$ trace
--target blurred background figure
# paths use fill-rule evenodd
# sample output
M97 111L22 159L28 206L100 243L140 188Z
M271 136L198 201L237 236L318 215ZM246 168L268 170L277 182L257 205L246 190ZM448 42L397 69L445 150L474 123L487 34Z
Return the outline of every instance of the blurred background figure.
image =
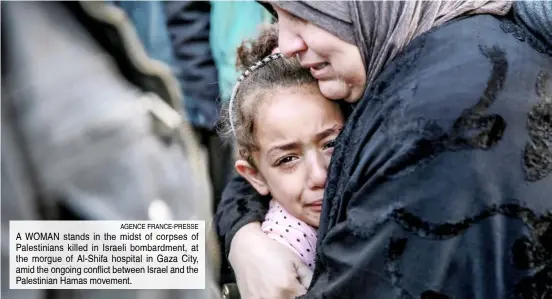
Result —
M164 8L164 3L161 1L114 1L108 0L106 2L119 8L124 11L128 18L130 23L134 26L137 34L146 52L151 59L160 61L171 67L174 73L179 69L174 67L175 60L172 45L167 26L167 20Z
M182 98L179 85L165 65L149 59L134 29L122 11L102 2L2 2L1 28L2 32L2 142L1 146L2 214L2 299L49 299L116 299L137 298L184 299L219 298L220 294L216 281L218 266L215 240L207 236L206 290L9 290L9 220L205 220L209 229L212 217L211 194L205 160L200 153L199 145L189 123L179 115Z
M223 190L233 170L233 158L231 145L224 144L216 131L216 125L222 104L228 101L239 74L236 68L236 49L243 40L256 36L260 25L266 22L272 22L272 16L259 4L253 1L171 1L164 2L168 29L173 46L174 58L175 62L173 66L181 85L185 100L186 111L191 122L208 154L209 172L213 189L213 206L217 208Z
M213 58L210 45L210 16L211 6L209 1L172 1L163 3L166 15L166 23L173 49L175 62L172 67L179 81L184 97L184 107L190 121L207 155L209 171L213 193L213 205L215 209L220 199L220 195L226 183L228 175L228 162L232 159L230 147L224 146L215 131L215 126L220 110L217 67Z
M252 1L109 1L107 2L122 8L136 28L137 33L149 56L170 66L174 76L178 79L183 96L182 108L193 128L207 156L209 173L213 194L213 208L217 207L223 190L233 170L233 161L231 145L224 144L216 132L216 125L222 104L229 100L234 85L239 75L235 65L236 61L236 49L242 41L257 36L260 24L273 22L272 16L259 4Z
M123 9L135 26L139 37L150 57L163 62L170 66L173 73L178 80L184 97L182 107L198 138L208 161L208 167L213 196L212 206L216 209L220 200L222 192L234 169L233 149L231 145L224 143L215 130L222 105L229 100L239 74L236 65L236 50L242 41L258 36L260 25L274 22L272 15L259 4L253 1L110 1ZM225 258L221 256L221 283L230 282L234 280L231 270Z

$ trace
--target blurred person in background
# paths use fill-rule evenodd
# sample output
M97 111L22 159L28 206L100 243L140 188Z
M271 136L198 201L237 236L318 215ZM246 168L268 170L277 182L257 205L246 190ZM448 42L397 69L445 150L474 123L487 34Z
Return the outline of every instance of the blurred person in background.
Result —
M218 119L221 105L229 100L233 86L237 79L238 73L236 66L236 49L241 42L257 33L259 24L272 21L272 16L257 3L252 1L171 1L164 2L168 29L173 46L175 61L174 68L181 84L185 99L185 105L189 118L208 153L210 175L213 187L214 199L214 207L218 206L222 192L229 178L233 168L233 158L231 145L222 142L214 127Z
M211 49L210 42L211 12L211 5L209 1L169 1L163 3L167 20L167 28L170 38L174 55L174 61L173 68L181 86L185 101L184 105L189 119L200 141L204 147L208 157L209 171L213 193L213 206L217 207L223 189L228 179L230 170L228 164L232 159L230 147L224 145L215 131L215 125L220 111L218 73Z
M234 161L231 144L225 144L217 134L214 126L217 122L221 105L229 100L234 85L239 75L236 66L236 49L242 41L256 35L261 24L272 22L274 17L259 4L252 1L172 1L168 2L148 1L111 1L124 10L135 25L139 36L146 50L151 57L169 65L179 81L184 98L183 108L208 156L209 172L213 193L213 208L218 205L224 187L231 175ZM234 281L229 268L223 259L221 282Z
M220 105L218 99L219 95L217 67L212 55L210 45L210 18L211 4L207 1L109 1L124 11L135 26L137 33L147 52L152 59L158 60L168 65L179 82L183 96L182 111L190 122L203 148L208 160L209 174L213 191L213 206L216 207L228 176L227 160L231 160L230 149L224 146L214 131L214 125L218 117Z
M117 1L107 0L106 2L116 6L125 12L130 22L134 25L137 34L146 52L151 59L157 60L162 62L169 66L174 73L178 75L178 67L175 66L175 59L172 45L167 26L167 19L163 2L161 1Z
M148 58L134 31L121 11L102 2L2 2L2 120L1 168L2 192L1 212L2 216L2 299L124 299L129 298L188 299L219 298L220 294L216 285L217 257L206 253L206 290L9 290L9 220L205 220L209 226L212 215L206 166L189 123L179 117L181 94L176 81L167 67ZM206 237L208 251L215 247L212 238Z

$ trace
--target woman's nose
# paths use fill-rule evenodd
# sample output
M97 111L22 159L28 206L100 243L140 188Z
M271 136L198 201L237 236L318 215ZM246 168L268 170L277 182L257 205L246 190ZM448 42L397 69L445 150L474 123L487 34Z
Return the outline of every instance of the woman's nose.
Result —
M281 53L288 57L292 57L296 54L307 50L307 46L301 37L297 34L285 26L280 25L279 30L279 38L278 43Z
M307 176L307 186L311 189L324 188L326 183L327 175L327 164L323 156L324 155L317 155L316 157L312 157L311 161L309 163Z

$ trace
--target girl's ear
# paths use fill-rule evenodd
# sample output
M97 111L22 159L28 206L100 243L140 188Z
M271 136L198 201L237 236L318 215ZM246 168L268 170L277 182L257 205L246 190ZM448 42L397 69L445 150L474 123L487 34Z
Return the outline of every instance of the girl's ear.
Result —
M269 191L267 183L259 172L245 160L241 159L236 161L235 166L236 171L243 177L262 195L268 195Z

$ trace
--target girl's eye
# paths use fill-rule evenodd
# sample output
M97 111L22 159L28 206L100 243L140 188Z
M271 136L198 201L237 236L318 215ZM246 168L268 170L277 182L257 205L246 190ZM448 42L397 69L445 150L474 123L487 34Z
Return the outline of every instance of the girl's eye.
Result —
M334 148L336 144L336 143L335 139L330 141L324 145L324 149Z
M295 160L298 157L292 156L287 156L285 157L284 157L277 161L276 164L277 166L289 163Z

